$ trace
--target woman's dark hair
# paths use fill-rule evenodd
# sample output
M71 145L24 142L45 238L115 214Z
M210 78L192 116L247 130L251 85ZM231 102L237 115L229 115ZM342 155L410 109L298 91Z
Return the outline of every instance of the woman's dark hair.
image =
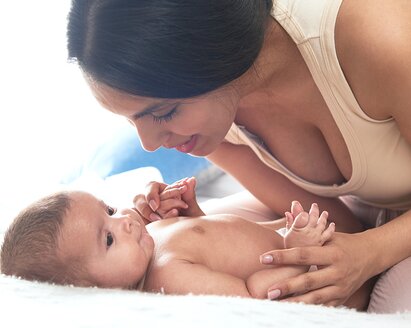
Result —
M238 78L252 66L262 46L266 24L272 5L272 0L73 0L68 19L68 45L69 59L78 63L82 70L95 80L111 87L131 94L157 98L188 98L203 94L216 89Z

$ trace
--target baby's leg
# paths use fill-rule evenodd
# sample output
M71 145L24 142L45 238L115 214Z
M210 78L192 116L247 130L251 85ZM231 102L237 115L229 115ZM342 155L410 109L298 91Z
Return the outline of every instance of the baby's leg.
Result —
M319 209L317 204L312 204L309 213L301 212L295 217L290 213L286 213L287 225L289 228L284 238L284 243L286 248L306 246L320 246L330 239L335 229L334 223L331 223L327 228L327 223L328 213L326 212L319 213Z

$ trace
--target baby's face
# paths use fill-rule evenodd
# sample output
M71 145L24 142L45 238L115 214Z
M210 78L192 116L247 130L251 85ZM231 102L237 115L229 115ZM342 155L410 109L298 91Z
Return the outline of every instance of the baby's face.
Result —
M93 284L102 287L129 288L134 286L140 281L148 267L154 248L154 241L148 233L142 220L138 213L131 209L127 209L118 213L112 208L88 193L80 192L73 192L71 197L72 201L71 209L65 217L59 241L59 254L65 259L69 260L72 256L76 257L81 256L87 272L90 276Z

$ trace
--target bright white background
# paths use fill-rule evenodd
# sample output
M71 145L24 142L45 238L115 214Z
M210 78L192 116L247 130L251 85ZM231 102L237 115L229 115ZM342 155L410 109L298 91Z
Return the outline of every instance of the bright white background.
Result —
M12 198L29 195L32 190L57 183L61 177L88 155L91 150L109 134L110 130L126 122L101 108L92 96L86 85L76 64L68 64L66 46L66 19L71 0L22 0L20 1L1 1L0 8L0 152L0 205L4 206Z

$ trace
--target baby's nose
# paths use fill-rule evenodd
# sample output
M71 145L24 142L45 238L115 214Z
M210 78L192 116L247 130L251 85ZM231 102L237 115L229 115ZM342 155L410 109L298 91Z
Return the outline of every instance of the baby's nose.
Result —
M132 219L127 216L122 219L122 226L124 230L125 231L129 233L132 231L132 226L133 224Z

